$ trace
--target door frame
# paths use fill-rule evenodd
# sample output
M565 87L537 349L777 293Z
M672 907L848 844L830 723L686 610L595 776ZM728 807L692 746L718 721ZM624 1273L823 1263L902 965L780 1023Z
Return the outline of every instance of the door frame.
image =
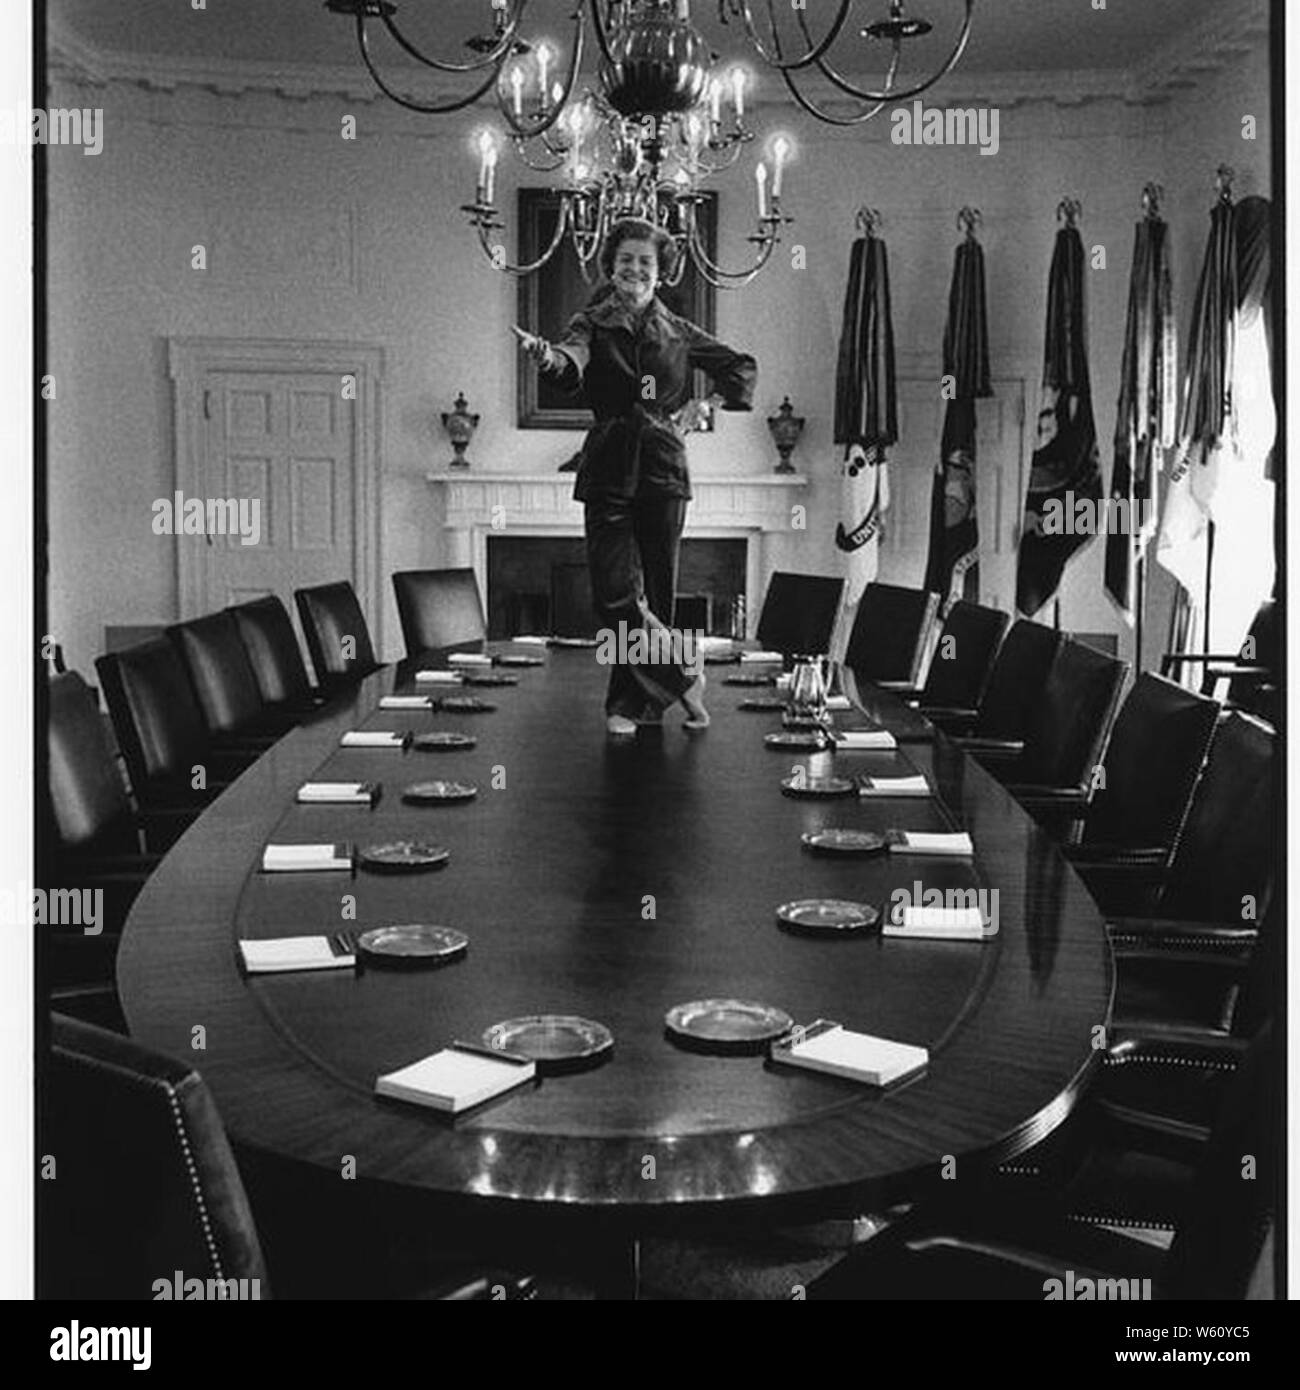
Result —
M202 469L205 445L204 383L209 373L355 375L357 392L353 415L356 457L353 481L353 578L362 610L372 631L377 631L379 532L377 463L379 440L379 398L386 351L378 345L346 341L192 336L168 337L168 364L174 390L173 438L176 488L186 497L203 496ZM178 621L205 615L209 609L206 550L176 543Z

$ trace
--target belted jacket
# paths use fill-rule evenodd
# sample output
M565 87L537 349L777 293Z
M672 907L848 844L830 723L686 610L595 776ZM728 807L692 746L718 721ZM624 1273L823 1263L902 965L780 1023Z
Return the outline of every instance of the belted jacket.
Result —
M574 490L577 500L630 499L646 495L689 498L691 494L684 433L670 417L691 399L691 374L703 369L727 410L751 410L757 365L753 356L735 351L668 309L656 296L639 315L613 293L576 314L555 346L560 358L548 373L559 386L582 394L597 420L586 438Z

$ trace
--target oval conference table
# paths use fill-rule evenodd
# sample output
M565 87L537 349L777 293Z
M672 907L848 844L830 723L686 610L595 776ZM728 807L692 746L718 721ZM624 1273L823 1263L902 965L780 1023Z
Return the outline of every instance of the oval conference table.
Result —
M1054 845L993 779L893 696L868 686L838 727L866 727L871 716L900 735L895 753L793 753L764 746L782 716L738 707L764 690L724 684L725 673L756 668L710 666L711 728L692 736L670 710L663 726L624 743L603 736L604 670L591 649L552 648L510 688L472 690L497 708L477 715L379 710L384 693L449 691L411 682L411 668L386 667L279 741L220 796L172 848L135 903L118 954L119 993L133 1037L198 1064L236 1143L337 1175L343 1154L370 1180L468 1217L581 1224L623 1241L721 1218L752 1223L868 1211L926 1190L945 1164L1004 1162L1045 1136L1070 1112L1094 1060L1093 1030L1108 1020L1114 973L1100 912ZM547 1012L603 1022L616 1039L609 1060L592 1070L548 1077L458 1118L373 1095L374 1079L506 1019ZM722 997L765 1001L805 1024L819 1017L930 1050L927 1070L886 1091L745 1056L704 1055L674 1044L664 1014L680 1002ZM996 889L999 930L986 942L797 936L777 926L776 907L799 898L839 898L885 906L898 887ZM456 926L470 938L466 955L435 970L357 969L245 977L237 964L236 940L415 922ZM267 842L379 842L404 838L439 843L451 852L444 869L413 875L260 872ZM819 856L802 848L801 833L828 826L969 831L974 859ZM780 790L792 767L826 770L927 776L931 799L798 799ZM340 735L353 728L467 731L478 745L456 753L340 748ZM384 793L376 807L295 804L305 780L380 781ZM447 777L477 785L474 801L428 807L403 804L404 786ZM355 921L343 918L345 895L355 895Z

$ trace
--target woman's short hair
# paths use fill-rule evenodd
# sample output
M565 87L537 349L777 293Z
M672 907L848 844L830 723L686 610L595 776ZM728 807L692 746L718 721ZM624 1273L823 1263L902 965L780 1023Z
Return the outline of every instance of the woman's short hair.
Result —
M671 277L676 265L676 246L671 235L648 221L634 218L627 218L615 223L608 233L601 249L599 260L600 269L607 280L612 278L615 258L621 243L631 240L642 240L652 242L657 256L659 279L665 280Z

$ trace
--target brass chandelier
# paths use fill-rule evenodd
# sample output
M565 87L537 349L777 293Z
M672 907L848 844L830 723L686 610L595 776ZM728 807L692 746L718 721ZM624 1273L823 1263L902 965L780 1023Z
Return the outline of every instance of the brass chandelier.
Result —
M767 263L789 218L782 210L783 186L795 145L787 134L773 136L755 167L756 224L751 265L734 271L713 260L703 240L699 210L709 178L736 163L755 135L745 122L750 77L739 64L724 70L691 20L689 0L575 0L567 62L546 42L526 39L521 28L531 0L488 0L492 29L465 41L470 56L458 62L425 55L398 27L390 0L326 0L328 11L353 17L362 60L382 93L410 111L436 115L463 111L492 93L516 155L532 171L561 175L559 212L550 244L530 264L510 264L493 235L504 226L494 201L501 140L486 128L475 138L478 171L474 201L462 209L494 267L523 277L546 265L568 236L587 279L611 224L625 217L641 217L668 232L678 245L676 283L690 260L710 285L737 289L750 283ZM825 33L815 37L804 7L792 8L804 51L788 55L776 16L787 0L716 0L721 23L739 23L755 56L779 75L798 107L836 127L862 124L894 102L912 99L941 79L958 62L969 38L974 0L965 0L961 29L943 65L924 81L898 85L904 45L931 32L928 21L905 16L902 0L890 0L888 17L861 27L860 37L889 49L882 87L861 88L832 66L826 55L848 29L856 0L835 0L836 13ZM422 101L399 92L382 76L371 53L368 20L378 21L401 50L424 66L448 75L484 74L472 91L441 101ZM812 71L861 107L853 112L831 114L800 86ZM577 92L589 27L598 49L597 87ZM766 11L764 27L753 16L758 7Z

